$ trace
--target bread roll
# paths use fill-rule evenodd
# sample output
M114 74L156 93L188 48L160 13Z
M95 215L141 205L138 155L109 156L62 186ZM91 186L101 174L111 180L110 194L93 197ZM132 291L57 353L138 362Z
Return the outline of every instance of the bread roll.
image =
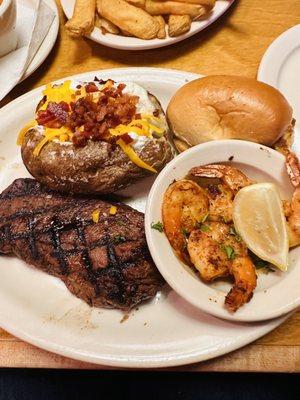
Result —
M271 146L286 132L292 122L292 108L282 94L276 89L266 84L250 78L234 76L216 75L197 79L185 85L176 92L169 104L167 111L167 116L169 124L174 136L174 140L179 151L204 142L221 139L236 139L247 140Z

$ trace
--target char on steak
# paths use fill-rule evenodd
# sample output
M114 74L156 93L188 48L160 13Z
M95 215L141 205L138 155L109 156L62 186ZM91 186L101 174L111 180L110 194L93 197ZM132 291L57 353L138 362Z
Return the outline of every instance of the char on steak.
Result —
M72 293L92 306L123 309L127 310L139 303L154 296L163 284L163 280L152 260L146 244L143 214L121 203L113 203L118 208L115 216L110 213L112 203L94 198L76 197L58 194L43 186L33 179L16 179L0 196L0 253L5 254L12 253L27 263L61 279ZM100 213L98 223L93 222L92 215L95 210Z

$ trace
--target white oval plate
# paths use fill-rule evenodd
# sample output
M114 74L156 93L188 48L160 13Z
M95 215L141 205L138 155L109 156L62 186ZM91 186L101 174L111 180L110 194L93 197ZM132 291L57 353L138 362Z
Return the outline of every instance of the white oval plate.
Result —
M279 36L268 48L261 61L258 72L258 80L262 81L280 90L286 97L292 106L296 120L294 148L298 152L300 152L300 104L299 100L300 86L300 24L291 28Z
M268 274L258 273L258 283L251 301L243 306L235 313L229 313L224 306L225 296L233 286L227 282L218 280L211 284L204 283L199 276L177 258L165 234L151 229L151 222L162 221L162 206L163 196L169 185L174 181L185 177L192 167L214 163L227 163L232 156L233 160L230 164L239 168L251 178L259 182L274 182L279 189L283 199L290 199L293 191L286 170L284 157L274 150L255 143L236 140L221 140L201 144L190 149L181 154L169 163L158 176L151 189L148 199L146 210L145 226L148 245L152 256L158 268L166 280L173 289L193 305L201 310L218 317L235 321L260 321L278 317L291 311L300 305L300 248L293 249L289 254L289 267L288 272L284 273L278 270Z
M59 28L59 16L57 6L54 0L44 0L47 5L52 8L55 13L55 17L51 26L44 40L24 74L22 80L26 79L29 76L41 65L49 54L53 47L55 43L58 34ZM19 26L22 21L22 17L26 13L28 13L28 9L34 8L35 2L34 0L17 0L17 28L19 32L23 28Z
M176 43L194 35L203 30L214 22L223 15L234 2L236 0L218 0L214 9L207 19L193 22L190 31L180 36L173 38L169 37L162 39L143 40L135 37L127 37L119 35L107 34L103 35L100 29L96 27L88 37L96 42L109 47L126 50L144 50L162 47ZM61 0L61 4L65 15L69 18L72 16L75 3L75 0Z
M17 258L0 256L0 326L14 335L39 347L59 354L84 361L113 366L142 368L172 366L200 361L221 355L245 345L270 331L283 322L284 318L266 322L249 324L227 322L208 315L196 309L167 287L163 292L150 302L140 305L138 310L133 311L127 321L120 323L124 314L117 310L92 309L80 300L71 295L60 280L31 268ZM20 151L15 144L18 130L33 117L35 107L41 96L42 88L38 88L20 97L0 110L0 192L16 178L29 176L21 161ZM173 70L149 68L131 68L98 71L74 76L73 79L90 80L96 76L138 82L159 98L165 108L174 92L187 81L198 78L198 75ZM125 193L128 197L127 203L143 211L153 179L149 179L131 187Z

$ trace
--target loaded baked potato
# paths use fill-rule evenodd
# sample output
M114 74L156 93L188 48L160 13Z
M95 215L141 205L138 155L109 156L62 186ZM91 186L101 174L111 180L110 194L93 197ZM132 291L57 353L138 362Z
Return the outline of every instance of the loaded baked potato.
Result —
M174 153L164 112L158 100L143 88L134 83L117 84L111 80L105 81L97 81L86 83L66 81L60 85L48 85L44 91L44 96L37 108L35 120L30 123L20 132L19 139L23 161L29 172L40 182L55 190L66 192L86 194L108 194L124 188L138 180L161 170L173 157Z

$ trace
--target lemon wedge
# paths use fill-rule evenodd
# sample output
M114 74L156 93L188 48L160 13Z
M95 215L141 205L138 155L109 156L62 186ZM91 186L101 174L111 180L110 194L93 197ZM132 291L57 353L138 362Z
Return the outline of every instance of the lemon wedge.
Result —
M260 258L273 264L282 271L286 271L288 266L288 256L289 246L287 228L281 199L275 185L270 183L258 183L242 188L235 197L233 204L233 219L235 228L249 249Z

